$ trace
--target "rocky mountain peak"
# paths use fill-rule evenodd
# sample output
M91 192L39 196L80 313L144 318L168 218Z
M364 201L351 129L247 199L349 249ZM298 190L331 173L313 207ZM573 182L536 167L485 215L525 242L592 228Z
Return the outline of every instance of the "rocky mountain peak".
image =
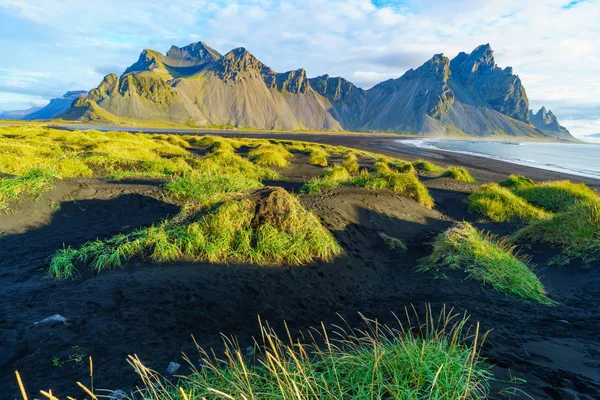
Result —
M144 49L139 56L138 61L126 69L124 73L125 74L142 71L152 71L162 67L162 63L159 59L159 53L149 49Z
M274 74L275 72L261 62L247 50L243 46L232 50L220 58L217 62L218 63L216 70L219 76L223 79L228 79L239 80L239 73L247 73L259 75L265 75Z
M571 136L568 130L559 124L558 120L551 110L547 110L545 106L542 106L537 113L534 114L532 110L529 111L529 115L531 124L535 127L541 130L546 133L550 133L554 136L565 138L569 138Z
M435 54L431 59L426 62L421 66L415 70L411 70L404 75L408 78L421 77L427 77L437 79L439 79L444 82L447 82L450 75L450 60L442 54Z
M214 61L221 57L221 54L203 42L199 41L183 47L172 46L166 54L166 56L171 62L168 64L173 64L177 66L195 66L205 64L210 61Z

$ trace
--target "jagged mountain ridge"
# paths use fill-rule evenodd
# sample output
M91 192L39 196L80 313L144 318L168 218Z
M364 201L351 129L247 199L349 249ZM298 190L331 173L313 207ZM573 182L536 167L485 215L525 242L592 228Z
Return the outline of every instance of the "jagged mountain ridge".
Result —
M164 120L201 126L229 126L265 129L364 130L436 134L459 133L478 136L497 135L571 137L567 134L531 125L528 99L522 83L509 67L502 69L497 67L490 44L477 47L471 54L461 53L451 61L440 53L416 69L408 71L401 77L383 82L365 91L344 78L325 75L309 79L304 69L278 73L264 64L244 48L234 49L223 55L201 42L180 48L174 46L164 55L152 50L144 50L137 61L120 76L113 74L106 76L97 88L90 90L88 100L103 110L104 117L96 115L96 119L115 117L145 120ZM83 103L79 102L76 113L73 109L61 117L91 118L93 109L82 112Z
M541 130L549 135L554 136L561 138L570 138L571 136L569 132L566 128L559 124L556 117L551 110L547 110L543 105L538 112L534 114L532 109L529 112L529 117L532 125Z
M27 120L34 120L51 119L71 108L72 104L78 97L87 95L88 92L84 90L67 91L62 97L51 99L47 105L42 107L35 107L25 110L8 111L0 114L0 119Z

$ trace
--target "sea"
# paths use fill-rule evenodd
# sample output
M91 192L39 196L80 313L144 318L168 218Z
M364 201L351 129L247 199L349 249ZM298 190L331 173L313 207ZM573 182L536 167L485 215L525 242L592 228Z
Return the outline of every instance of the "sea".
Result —
M572 143L556 143L504 141L431 139L406 139L397 141L403 144L421 148L441 150L500 160L517 164L593 178L600 178L600 145L596 144Z

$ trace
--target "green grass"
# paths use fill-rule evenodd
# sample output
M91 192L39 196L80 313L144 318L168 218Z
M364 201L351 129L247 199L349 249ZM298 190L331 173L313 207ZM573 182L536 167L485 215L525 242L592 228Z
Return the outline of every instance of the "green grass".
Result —
M496 184L488 184L482 186L467 198L467 203L470 211L481 214L496 222L502 222L520 220L525 221L529 221L538 219L549 218L550 214L532 205L506 188L501 187Z
M434 271L443 273L447 270L461 270L477 281L490 286L499 292L527 300L533 300L545 304L551 304L545 289L539 279L531 270L524 259L515 254L514 247L505 240L479 231L468 223L463 222L439 235L433 245L433 252L419 267L419 271Z
M457 181L465 182L470 183L475 182L475 179L472 177L467 169L460 167L450 167L442 173L441 177L448 177Z
M412 173L416 170L412 163L405 161L401 160L397 160L391 164L393 168L402 173Z
M442 174L444 172L444 168L443 168L425 160L417 160L412 163L412 164L416 170L433 174L438 175Z
M337 179L331 179L326 176L319 179L314 179L304 184L300 191L311 194L318 193L324 189L336 187L341 185L365 187L373 190L388 189L406 196L413 199L425 207L430 208L434 207L434 201L427 189L414 174L405 174L393 171L371 174L364 169L359 175L343 181L341 174ZM334 168L331 172L333 175Z
M23 200L24 196L37 198L45 192L54 188L57 180L55 171L44 169L30 169L25 175L9 178L0 178L0 211L6 212L9 211L9 201L16 201Z
M351 179L351 175L349 171L343 166L334 165L333 167L326 168L323 173L323 177L325 180L338 181L336 182L346 181Z
M379 232L378 235L382 240L386 248L390 249L391 250L395 250L399 249L405 251L408 249L406 245L400 240L396 238L386 234L383 232Z
M479 333L479 326L468 326L468 317L444 310L439 315L432 315L429 307L422 324L414 323L420 318L405 310L409 322L391 327L363 317L363 329L351 329L344 320L333 332L328 332L324 326L312 329L303 341L294 341L288 330L280 337L274 329L260 321L260 334L255 343L255 361L244 359L245 350L241 349L236 338L224 338L223 343L225 348L224 357L217 359L211 352L198 348L201 368L191 365L192 373L175 385L149 369L134 355L128 360L142 380L145 387L133 395L133 399L165 400L186 398L190 400L246 399L296 400L315 399L331 400L420 399L440 400L451 399L475 400L488 397L492 373L479 354L487 335Z
M219 172L218 170L209 170L207 171L198 171L173 180L166 184L164 188L166 194L179 201L192 202L203 204L210 200L212 202L219 201L234 194L246 193L254 189L261 188L262 184L259 180L236 173Z
M563 211L573 206L580 201L587 201L599 199L598 193L582 183L578 184L568 181L554 181L541 183L534 186L526 187L514 190L515 194L523 198L532 204L551 212Z
M266 145L261 145L250 151L248 155L249 159L257 165L266 166L287 167L290 163L289 159L294 156L282 146L273 144L264 144Z
M536 182L532 179L524 176L518 175L510 175L509 178L503 181L499 182L500 187L505 187L511 189L521 189L531 187L536 185Z
M156 262L169 262L188 260L222 264L235 263L248 263L262 265L302 265L318 261L330 261L341 253L341 249L330 232L325 229L315 215L305 210L296 198L280 188L264 189L240 199L226 201L214 209L185 218L177 218L152 227L125 234L118 235L105 241L90 242L77 249L67 248L59 250L51 260L48 275L56 279L74 278L79 266L88 266L96 272L122 267L134 256L147 258Z
M342 165L348 172L353 173L357 173L359 169L358 157L357 156L354 152L349 152L344 155L344 157Z
M328 159L329 153L323 149L319 147L314 146L309 148L308 147L309 153L309 164L317 166L326 167L328 166Z
M579 258L585 263L591 263L600 260L600 200L578 203L570 209L558 213L551 219L536 221L519 231L513 236L513 240L541 242L560 247L562 251L562 257L555 258L554 263L567 264L571 259Z

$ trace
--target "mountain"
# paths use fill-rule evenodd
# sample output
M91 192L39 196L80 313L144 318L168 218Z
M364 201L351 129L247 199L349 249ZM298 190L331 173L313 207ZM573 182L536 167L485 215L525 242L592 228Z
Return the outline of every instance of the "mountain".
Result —
M42 108L27 114L20 119L25 120L34 120L49 119L53 118L69 109L74 101L80 96L84 96L87 95L87 91L81 90L76 91L69 91L62 96L64 97L51 99L49 104Z
M535 115L531 109L529 112L529 117L532 125L541 130L547 134L551 136L568 139L572 137L568 130L559 124L557 119L555 115L549 110L547 111L545 107L542 107Z
M181 48L174 46L164 55L154 50L144 50L137 61L120 76L110 74L84 98L59 117L84 120L115 121L122 119L165 121L200 126L252 127L262 129L293 129L409 132L428 134L463 134L480 136L501 135L572 138L568 133L532 124L526 92L518 76L508 67L503 69L497 66L490 45L481 45L469 54L461 53L451 60L439 53L418 68L409 70L401 77L383 82L368 90L363 90L344 78L325 75L309 79L304 69L279 73L264 64L244 48L236 48L222 55L201 41Z
M9 120L18 120L24 118L25 116L41 109L41 107L31 107L31 108L24 110L19 110L0 112L0 119Z

